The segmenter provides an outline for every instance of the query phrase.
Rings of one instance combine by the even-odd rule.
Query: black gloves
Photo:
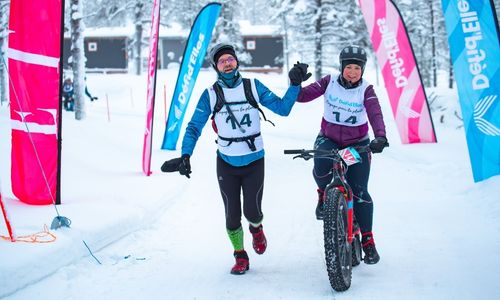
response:
[[[294,68],[290,69],[288,76],[292,85],[297,86],[301,84],[302,80],[302,71],[297,67],[292,67]]]
[[[289,72],[289,78],[292,85],[296,86],[300,85],[303,81],[305,81],[310,78],[312,74],[307,72],[308,65],[303,63],[297,62],[292,68]]]
[[[164,172],[175,172],[179,171],[179,166],[181,162],[181,158],[179,157],[180,158],[175,158],[164,162],[162,166],[161,167],[161,171]]]
[[[189,174],[191,174],[190,157],[189,155],[185,154],[181,156],[181,160],[179,166],[179,172],[181,175],[185,175],[188,178],[190,178]]]
[[[375,139],[370,142],[369,146],[373,154],[374,153],[380,153],[382,152],[384,148],[389,146],[389,144],[386,137],[376,137]]]
[[[298,60],[296,64],[294,64],[294,67],[298,67],[301,71],[303,76],[302,79],[303,82],[310,78],[312,75],[309,71],[309,73],[307,72],[308,64],[302,63],[301,64]]]
[[[182,157],[172,159],[164,162],[162,166],[161,167],[161,171],[164,172],[175,172],[179,171],[180,174],[190,178],[189,174],[191,174],[190,157],[189,155],[185,154],[181,156]]]
[[[91,97],[91,101],[99,100],[98,99],[98,97]]]

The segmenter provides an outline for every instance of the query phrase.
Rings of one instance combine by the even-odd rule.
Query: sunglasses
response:
[[[232,64],[237,61],[236,60],[235,58],[230,56],[231,57],[225,58],[227,59],[222,59],[218,60],[217,64],[218,66],[222,66],[226,64],[227,63]]]

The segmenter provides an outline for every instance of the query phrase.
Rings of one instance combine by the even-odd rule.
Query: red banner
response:
[[[10,80],[10,114],[12,127],[11,178],[13,194],[21,201],[29,204],[42,205],[55,203],[58,198],[58,184],[59,144],[58,123],[60,111],[59,91],[60,87],[60,75],[62,0],[41,1],[37,0],[11,0],[10,7],[9,30],[8,66]]]

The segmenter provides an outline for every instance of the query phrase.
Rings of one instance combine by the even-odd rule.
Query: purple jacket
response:
[[[368,138],[368,123],[358,126],[351,127],[331,123],[322,118],[320,133],[335,142],[340,147],[345,147],[353,144]],[[375,137],[385,137],[386,135],[385,126],[381,109],[379,102],[372,85],[369,85],[366,89],[364,97],[364,104],[370,124],[374,132]],[[331,75],[327,75],[319,80],[303,88],[302,89],[298,97],[297,102],[309,102],[319,97],[324,94],[331,80]]]

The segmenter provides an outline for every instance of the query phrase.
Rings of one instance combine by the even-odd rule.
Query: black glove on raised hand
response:
[[[291,83],[293,86],[297,86],[301,84],[303,76],[302,71],[299,67],[295,66],[291,68],[288,75]]]
[[[180,161],[181,159],[179,166],[178,165],[179,171],[180,175],[184,175],[188,178],[190,178],[191,171],[190,160],[190,156],[186,154],[185,154],[181,156]]]
[[[375,139],[371,141],[369,146],[373,154],[374,153],[380,153],[382,152],[384,148],[389,146],[389,144],[386,137],[376,137]]]
[[[308,65],[297,61],[289,72],[289,77],[292,85],[296,86],[300,85],[303,81],[305,81],[310,78],[312,74],[307,72]]]
[[[302,74],[302,82],[303,82],[309,79],[312,75],[309,71],[309,73],[307,72],[308,64],[302,63],[301,64],[298,60],[296,64],[294,64],[294,67],[297,67],[301,70]]]

